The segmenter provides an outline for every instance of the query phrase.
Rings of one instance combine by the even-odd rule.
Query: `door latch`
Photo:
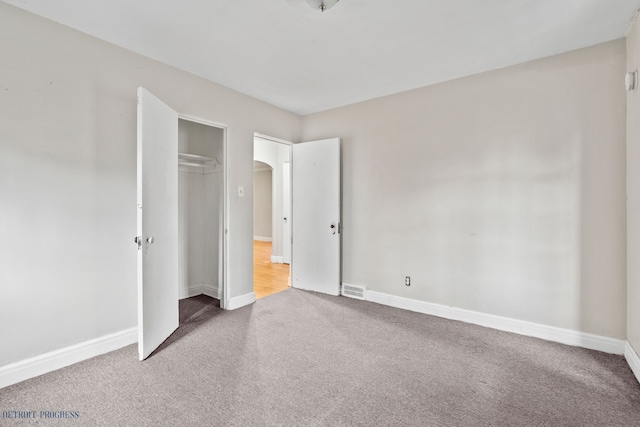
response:
[[[137,249],[140,250],[142,246],[142,240],[141,236],[136,236],[134,239],[134,241],[137,245]]]

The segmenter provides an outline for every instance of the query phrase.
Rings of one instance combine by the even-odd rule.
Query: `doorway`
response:
[[[224,256],[223,244],[224,240],[224,129],[185,119],[180,117],[178,125],[178,288],[180,300],[202,294],[220,300],[223,290]]]
[[[291,217],[290,213],[291,199],[290,189],[291,183],[290,169],[291,153],[291,143],[284,141],[256,134],[254,138],[253,211],[253,230],[254,242],[253,246],[254,292],[258,299],[289,288],[291,283],[290,279],[291,249]]]

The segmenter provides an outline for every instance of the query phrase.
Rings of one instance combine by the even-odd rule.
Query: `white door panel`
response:
[[[340,138],[293,144],[292,187],[292,233],[293,237],[292,256],[292,287],[334,295],[340,295],[340,211]]]
[[[177,156],[178,126],[178,114],[141,86],[138,90],[137,181],[138,185],[137,198],[137,233],[141,243],[138,250],[138,343],[140,360],[144,360],[177,329],[179,323],[178,304],[178,170]]]

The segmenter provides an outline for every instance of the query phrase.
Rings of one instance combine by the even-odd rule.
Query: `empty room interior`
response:
[[[638,425],[640,418],[640,220],[640,0],[303,0],[86,2],[79,0],[0,0],[0,425],[272,425]]]

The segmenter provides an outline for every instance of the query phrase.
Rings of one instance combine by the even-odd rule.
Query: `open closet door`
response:
[[[177,329],[179,324],[178,303],[178,164],[177,160],[178,124],[178,114],[149,92],[139,86],[137,93],[137,234],[136,241],[138,245],[138,347],[140,360],[144,360]]]
[[[341,231],[340,218],[340,138],[330,139],[294,144],[292,148],[292,265],[292,287],[334,295],[340,295],[340,272],[341,248],[340,235]]]

